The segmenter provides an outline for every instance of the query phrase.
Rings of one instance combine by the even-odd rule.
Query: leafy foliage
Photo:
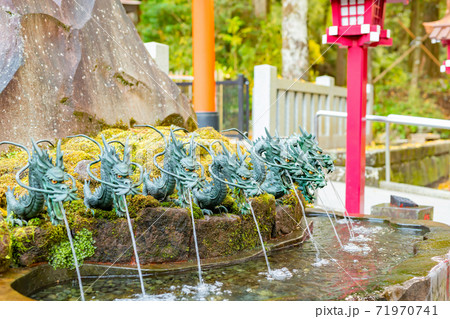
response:
[[[234,78],[238,73],[242,73],[247,77],[251,77],[254,65],[265,63],[281,67],[281,5],[279,1],[274,2],[278,5],[273,6],[270,15],[267,19],[260,19],[255,17],[251,0],[239,1],[216,0],[214,4],[215,8],[215,32],[216,70],[224,73],[225,78]],[[142,2],[140,7],[142,14],[137,28],[144,42],[154,41],[170,45],[170,72],[187,74],[192,73],[192,49],[191,2],[179,0],[148,0]]]
[[[60,268],[74,269],[75,267],[72,251],[68,240],[57,245],[52,248],[50,253],[49,262],[55,269]],[[95,249],[93,237],[91,232],[87,229],[83,229],[75,235],[74,242],[74,247],[77,258],[78,264],[82,265],[85,258],[91,257],[95,253]]]
[[[282,23],[282,0],[270,0],[270,11],[265,19],[255,17],[252,0],[233,1],[214,0],[215,26],[216,70],[223,73],[226,78],[235,78],[237,74],[242,73],[252,82],[254,65],[269,64],[277,67],[281,73]],[[448,90],[449,82],[446,75],[439,75],[434,79],[430,79],[428,70],[423,66],[428,58],[422,51],[421,55],[420,94],[411,98],[409,90],[412,77],[412,66],[408,56],[375,84],[375,114],[386,115],[391,113],[444,118],[450,116],[450,102],[444,96]],[[170,45],[170,72],[192,74],[192,54],[191,1],[173,0],[144,0],[140,8],[142,13],[138,29],[144,41],[155,41]],[[400,24],[417,29],[416,36],[423,36],[424,30],[421,24],[427,19],[425,11],[420,13],[421,21],[411,21],[412,5],[389,4],[386,11],[385,28],[391,30],[394,46],[371,48],[371,71],[373,79],[387,68],[410,48],[412,39]],[[321,45],[322,36],[332,23],[330,1],[326,0],[309,1],[308,16],[309,57],[311,65],[309,76],[310,81],[314,81],[316,76],[321,75],[337,76],[337,65],[346,61],[338,61],[337,52],[337,45]],[[418,128],[402,127],[394,127],[402,137],[414,131]],[[445,0],[433,0],[433,5],[438,4],[440,18],[445,11]],[[435,44],[441,47],[439,60],[443,59],[445,52],[441,45]],[[380,131],[382,125],[374,124],[376,134]],[[439,68],[433,62],[430,67]],[[423,43],[430,45],[429,39]]]

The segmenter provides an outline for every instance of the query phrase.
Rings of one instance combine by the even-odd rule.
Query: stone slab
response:
[[[406,219],[427,220],[433,220],[433,207],[431,206],[404,207],[399,207],[393,206],[389,203],[383,203],[371,207],[371,216],[382,216],[396,218]]]

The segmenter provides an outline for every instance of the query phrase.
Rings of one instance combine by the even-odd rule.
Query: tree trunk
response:
[[[284,78],[297,79],[301,78],[306,80],[308,77],[307,70],[309,66],[308,55],[307,18],[308,4],[308,0],[283,0],[282,38],[282,75]]]
[[[424,12],[424,16],[423,20],[426,22],[439,20],[440,16],[439,15],[439,6],[440,0],[429,0],[425,2]],[[434,63],[428,55],[424,55],[425,57],[424,72],[427,76],[432,77],[438,77],[440,73],[439,67]],[[425,40],[425,45],[434,56],[439,60],[440,45],[432,44],[430,39]]]
[[[411,70],[411,83],[410,87],[409,96],[410,100],[413,100],[418,94],[418,84],[420,73],[421,52],[421,48],[418,46],[412,53],[410,60]],[[423,16],[421,8],[422,1],[412,1],[411,5],[410,24],[410,29],[417,39],[419,40],[422,33],[422,20]]]

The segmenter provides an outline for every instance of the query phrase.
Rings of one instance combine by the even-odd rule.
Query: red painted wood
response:
[[[447,60],[450,60],[450,41],[446,41],[445,44],[446,42],[447,50]],[[449,74],[450,74],[450,67],[446,67],[446,73]]]
[[[364,210],[365,165],[365,137],[366,123],[365,119],[366,113],[366,95],[367,73],[367,47],[362,47],[355,43],[355,45],[349,47],[348,52],[347,77],[347,136],[346,175],[346,208],[348,213],[353,216],[363,214]]]
[[[215,57],[214,12],[214,0],[192,0],[192,30],[193,52],[193,73],[194,77],[193,84],[193,107],[196,112],[216,112],[215,97],[215,80],[214,76],[215,68]]]
[[[386,6],[386,3],[402,2],[406,4],[409,0],[365,0],[364,24],[369,24],[369,33],[379,33],[379,41],[376,36],[371,38],[370,34],[362,34],[361,25],[342,25],[341,7],[356,4],[349,1],[341,5],[341,0],[331,0],[333,23],[332,36],[328,28],[325,42],[331,44],[338,44],[342,47],[348,47],[347,82],[347,133],[346,182],[346,209],[350,215],[359,215],[364,213],[365,160],[366,95],[367,75],[367,47],[386,46],[392,45],[392,39],[388,38],[387,31],[383,29]],[[345,17],[354,16],[354,14],[346,14]]]

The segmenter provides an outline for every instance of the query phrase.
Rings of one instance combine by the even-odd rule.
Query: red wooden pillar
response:
[[[215,66],[215,48],[214,25],[214,0],[192,0],[192,27],[193,49],[193,73],[194,77],[193,84],[193,103],[194,109],[197,115],[198,123],[199,127],[212,126],[218,130],[218,113],[216,112],[215,97],[215,80],[214,76]]]
[[[365,166],[366,122],[366,108],[367,102],[366,95],[367,73],[367,47],[361,46],[356,41],[348,49],[347,78],[348,83],[347,86],[347,132],[346,147],[347,151],[346,160],[346,210],[351,215],[358,215],[364,213]]]
[[[338,44],[343,47],[348,47],[347,86],[347,141],[346,170],[346,210],[351,215],[364,214],[365,159],[366,95],[367,73],[367,47],[375,47],[380,45],[387,46],[393,45],[390,36],[390,31],[383,28],[386,9],[386,3],[402,2],[407,5],[408,0],[330,0],[332,8],[333,25],[327,29],[327,33],[323,37],[323,43]]]

